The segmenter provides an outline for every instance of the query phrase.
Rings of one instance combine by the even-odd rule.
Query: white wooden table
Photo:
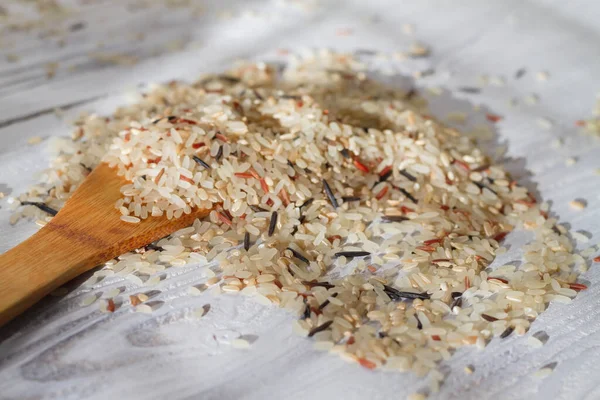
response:
[[[552,1],[514,0],[491,2],[473,0],[435,1],[229,1],[199,2],[177,8],[168,8],[165,1],[146,1],[150,6],[141,8],[139,0],[69,0],[74,15],[59,23],[74,30],[62,38],[37,32],[0,31],[0,181],[0,192],[18,194],[35,181],[33,175],[45,167],[49,157],[42,145],[28,146],[27,138],[68,134],[68,124],[52,112],[56,107],[68,108],[67,116],[84,110],[107,114],[117,105],[130,101],[137,88],[175,78],[192,79],[201,73],[225,67],[238,57],[271,57],[281,48],[296,50],[305,47],[332,47],[340,50],[369,49],[391,52],[405,50],[417,39],[432,46],[431,58],[408,61],[397,68],[404,75],[434,67],[436,74],[415,82],[419,86],[451,89],[477,85],[477,75],[504,76],[505,86],[486,86],[480,94],[459,93],[432,96],[432,108],[438,117],[455,110],[471,110],[473,103],[504,117],[489,148],[508,144],[509,169],[544,199],[551,200],[553,211],[574,229],[588,232],[592,239],[580,249],[597,243],[600,232],[600,176],[595,175],[600,140],[580,135],[573,122],[590,114],[600,83],[600,3],[595,0]],[[152,315],[137,314],[124,309],[112,314],[101,314],[96,304],[83,308],[79,304],[86,295],[125,285],[124,296],[137,290],[130,282],[111,277],[93,285],[70,284],[71,292],[63,298],[51,298],[0,331],[0,399],[342,399],[400,399],[427,386],[427,381],[410,374],[371,372],[314,350],[310,341],[291,335],[291,315],[235,296],[187,295],[188,286],[205,280],[196,265],[168,269],[166,278],[157,287],[165,304]],[[448,375],[440,392],[430,398],[449,399],[600,399],[600,299],[600,273],[595,265],[581,278],[591,286],[570,305],[553,304],[533,325],[530,333],[544,330],[551,338],[540,350],[529,347],[525,336],[493,341],[484,351],[462,350],[440,368]],[[6,200],[0,200],[0,252],[14,246],[37,229],[31,222],[10,226]],[[516,260],[525,237],[515,234],[508,237],[511,248],[503,260]],[[255,341],[249,350],[233,349],[228,342],[242,333]],[[556,361],[554,373],[544,380],[532,376],[540,367]],[[587,199],[587,210],[576,212],[567,203],[575,198]],[[201,319],[192,318],[191,310],[210,303],[210,312]],[[543,116],[553,119],[554,127],[545,130],[535,121]],[[535,92],[541,100],[537,105],[524,104],[523,97]],[[474,124],[485,123],[484,110],[469,120]],[[537,71],[548,71],[550,78],[544,82],[536,80]],[[413,37],[402,31],[405,23],[415,24]],[[562,137],[566,145],[556,150],[550,143]],[[476,368],[474,374],[464,374],[463,366],[470,364]],[[568,156],[578,159],[574,167],[564,165]],[[513,76],[522,67],[527,73],[518,80]],[[513,97],[520,104],[508,106]],[[57,72],[48,80],[49,69]]]

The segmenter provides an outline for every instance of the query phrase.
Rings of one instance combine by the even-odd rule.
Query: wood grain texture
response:
[[[126,223],[120,219],[121,214],[113,207],[115,203],[121,196],[120,187],[127,182],[105,164],[100,164],[90,174],[65,204],[58,214],[42,229],[24,242],[0,256],[0,268],[3,278],[0,282],[0,326],[4,324],[31,306],[53,290],[94,267],[113,258],[159,239],[181,228],[191,225],[194,220],[206,216],[211,210],[195,209],[189,214],[184,214],[181,218],[169,220],[165,217],[151,217],[136,224]]]

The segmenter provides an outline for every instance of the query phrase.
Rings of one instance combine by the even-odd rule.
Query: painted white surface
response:
[[[420,86],[441,86],[450,90],[475,84],[478,74],[505,75],[507,86],[485,88],[480,95],[447,94],[432,99],[432,108],[439,117],[451,110],[471,108],[470,101],[503,116],[495,141],[509,146],[509,168],[527,185],[553,204],[553,211],[574,229],[592,233],[590,244],[597,243],[600,232],[600,179],[593,171],[598,165],[599,140],[579,135],[572,122],[589,114],[600,86],[600,3],[595,0],[558,1],[542,0],[489,2],[476,0],[428,1],[213,2],[205,5],[206,13],[198,18],[184,9],[167,11],[160,5],[134,12],[122,11],[134,1],[88,1],[73,21],[87,20],[88,27],[69,36],[65,48],[31,34],[4,33],[2,39],[15,44],[11,50],[0,50],[0,54],[15,53],[22,57],[17,65],[0,61],[0,123],[17,119],[0,130],[0,191],[19,193],[35,180],[32,174],[44,168],[49,158],[42,145],[27,146],[27,137],[67,134],[69,127],[50,112],[18,121],[21,117],[98,96],[102,98],[73,109],[106,113],[129,99],[124,93],[140,84],[180,78],[191,79],[203,72],[220,68],[236,58],[272,56],[277,48],[328,47],[339,49],[405,50],[415,38],[433,46],[432,56],[426,60],[410,60],[398,68],[403,73],[434,67],[438,74],[416,83]],[[189,297],[187,286],[205,281],[198,266],[172,268],[157,287],[165,304],[152,315],[136,314],[124,308],[110,315],[99,313],[97,304],[82,309],[80,303],[87,293],[107,292],[112,287],[127,286],[123,296],[140,291],[130,283],[112,277],[90,287],[72,283],[74,291],[64,298],[47,301],[0,331],[0,399],[347,399],[399,399],[428,385],[411,374],[371,372],[312,349],[312,342],[291,334],[291,317],[282,310],[261,306],[243,298],[229,295]],[[441,368],[448,375],[440,393],[430,397],[441,399],[600,399],[600,373],[597,366],[600,355],[600,273],[595,265],[582,278],[591,286],[570,305],[555,304],[533,324],[530,334],[544,329],[551,339],[539,350],[527,346],[527,337],[493,341],[484,351],[463,350]],[[9,227],[6,202],[0,201],[0,252],[10,248],[35,231],[33,223]],[[100,40],[105,43],[104,52],[136,54],[142,61],[131,67],[108,65],[88,60]],[[524,96],[536,92],[542,101],[538,105],[509,107],[507,100]],[[249,350],[233,349],[228,342],[242,333],[256,339]],[[512,246],[504,260],[517,260],[524,239],[516,233],[508,238]],[[559,363],[551,377],[541,380],[531,374],[550,362]],[[47,81],[43,65],[54,60],[61,63],[56,77]],[[578,197],[588,200],[588,208],[581,213],[569,209],[568,202]],[[538,117],[550,117],[557,125],[548,131],[535,123]],[[192,311],[210,302],[211,310],[202,319],[193,318]],[[165,53],[165,45],[180,39],[185,45],[183,50]],[[414,37],[401,33],[404,22],[416,24]],[[551,74],[547,82],[536,81],[535,73],[544,69]],[[565,138],[565,147],[555,150],[550,143],[557,137]],[[528,72],[521,80],[514,80],[514,72],[524,66]],[[231,18],[217,17],[220,8],[233,11]],[[144,42],[132,40],[132,33],[145,32]],[[567,168],[564,161],[574,155],[578,164]],[[463,365],[475,365],[474,374],[464,374]],[[337,36],[337,30],[351,28],[351,36]],[[73,73],[66,70],[71,64],[80,66]],[[481,111],[474,122],[484,121]],[[307,11],[301,4],[315,4]]]

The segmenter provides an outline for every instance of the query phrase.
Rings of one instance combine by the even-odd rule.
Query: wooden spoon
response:
[[[48,224],[27,240],[0,256],[0,327],[24,311],[52,291],[84,272],[122,254],[150,243],[184,227],[191,225],[196,218],[201,218],[209,214],[210,210],[200,209],[193,209],[191,213],[169,221],[166,217],[151,217],[136,224],[127,223],[120,219],[121,214],[115,209],[115,203],[121,197],[120,188],[126,182],[104,163],[93,170],[60,211]]]

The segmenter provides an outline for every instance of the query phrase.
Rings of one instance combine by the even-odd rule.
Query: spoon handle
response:
[[[63,236],[59,235],[53,227],[45,227],[19,245],[0,256],[0,273],[2,277],[0,281],[0,327],[4,324],[30,307],[50,292],[82,273],[97,265],[97,257],[93,257],[86,249],[76,245]]]
[[[195,219],[207,216],[210,210],[197,209],[176,219],[169,220],[165,217],[152,217],[135,224],[125,222],[120,219],[120,214],[114,207],[116,201],[121,197],[120,187],[126,182],[105,164],[100,164],[86,179],[68,200],[56,216],[38,232],[24,242],[0,256],[0,327],[31,306],[53,290],[82,273],[106,261],[159,239],[177,230],[192,224]]]

